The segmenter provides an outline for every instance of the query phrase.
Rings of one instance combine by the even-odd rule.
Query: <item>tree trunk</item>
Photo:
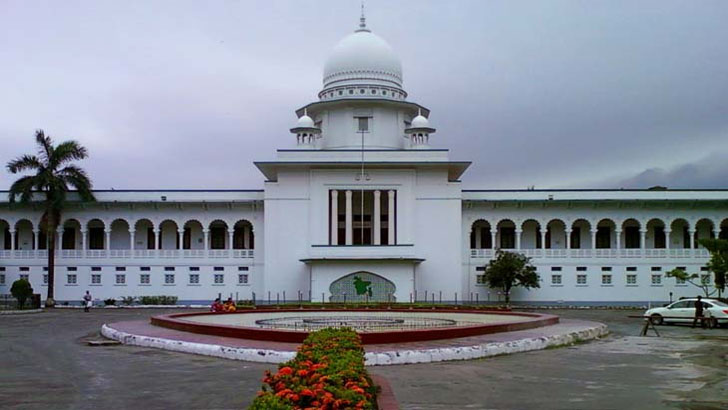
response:
[[[506,287],[504,287],[505,302],[508,307],[510,303],[510,288]]]
[[[47,215],[47,233],[46,235],[48,239],[48,260],[47,264],[48,270],[47,298],[45,304],[46,307],[51,308],[55,306],[54,291],[55,266],[54,265],[55,258],[57,219],[54,211],[48,211]]]

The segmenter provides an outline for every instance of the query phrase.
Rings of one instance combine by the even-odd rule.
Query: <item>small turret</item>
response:
[[[408,136],[410,140],[410,147],[414,149],[420,149],[429,148],[429,135],[435,133],[436,129],[429,127],[429,120],[421,114],[421,110],[419,110],[418,114],[411,122],[410,127],[405,129],[405,132]]]
[[[314,147],[315,141],[320,136],[321,132],[320,128],[316,127],[312,118],[307,115],[307,111],[305,109],[304,114],[299,118],[295,127],[290,129],[290,133],[296,134],[297,138],[297,145],[303,148]]]

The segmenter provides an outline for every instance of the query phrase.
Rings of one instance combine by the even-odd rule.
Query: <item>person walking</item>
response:
[[[700,319],[701,325],[703,329],[707,326],[706,325],[704,317],[702,297],[697,295],[697,299],[694,304],[695,308],[695,316],[692,324],[692,328],[695,328],[696,322]]]
[[[83,297],[84,308],[84,312],[89,312],[89,310],[92,305],[92,297],[89,292],[88,289]]]

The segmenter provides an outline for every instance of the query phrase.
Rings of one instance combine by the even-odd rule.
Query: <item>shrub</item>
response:
[[[107,298],[109,299],[105,299],[104,302],[106,306],[114,306],[116,302],[117,301],[113,298]]]
[[[22,309],[24,305],[26,300],[32,296],[33,290],[29,281],[25,279],[19,279],[14,281],[11,287],[11,292],[12,296],[16,298],[18,302],[19,309]]]
[[[280,365],[276,375],[266,371],[263,388],[249,409],[278,408],[304,409],[309,408],[334,409],[374,409],[375,388],[364,366],[364,351],[359,336],[352,329],[324,329],[310,334],[303,343],[294,359]],[[288,407],[271,407],[275,405]]]
[[[132,296],[124,296],[126,297],[121,297],[121,301],[123,305],[128,306],[132,305],[136,301],[136,297]]]
[[[167,296],[161,295],[159,296],[140,296],[138,299],[140,304],[145,305],[176,305],[178,298],[175,296]]]

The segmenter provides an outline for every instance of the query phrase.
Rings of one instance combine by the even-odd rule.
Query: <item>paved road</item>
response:
[[[699,410],[724,409],[728,399],[728,329],[706,331],[677,326],[660,327],[663,338],[638,338],[639,323],[626,318],[626,311],[573,310],[552,312],[568,317],[606,322],[615,333],[605,340],[564,348],[473,361],[373,368],[374,372],[388,377],[404,409],[651,409],[674,408]],[[101,323],[144,318],[164,311],[136,310],[95,310],[90,313],[61,309],[48,313],[23,316],[0,316],[0,408],[21,409],[244,409],[260,387],[260,378],[268,365],[230,361],[128,346],[88,347],[83,341],[97,336]]]

